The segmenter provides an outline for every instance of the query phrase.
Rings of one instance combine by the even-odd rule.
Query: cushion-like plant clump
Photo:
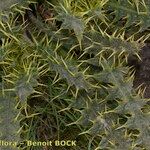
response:
[[[77,150],[81,149],[88,150],[148,150],[150,147],[150,130],[149,99],[145,95],[145,86],[139,86],[138,82],[144,75],[137,66],[136,64],[149,64],[142,61],[150,61],[149,59],[141,57],[141,50],[144,54],[144,46],[149,43],[150,17],[150,0],[91,0],[41,0],[39,1],[7,0],[0,2],[0,90],[0,116],[1,120],[0,125],[0,140],[7,141],[16,141],[18,145],[3,146],[2,149],[22,149],[26,150],[63,149]],[[50,141],[54,142],[56,140],[76,140],[76,146],[69,147],[52,145],[53,146],[31,146],[27,145],[27,141]],[[145,82],[150,83],[150,78],[146,78]],[[146,65],[146,70],[150,70],[150,66]],[[138,70],[140,75],[138,77]]]

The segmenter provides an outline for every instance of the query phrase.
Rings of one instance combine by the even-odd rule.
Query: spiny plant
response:
[[[144,97],[144,89],[140,88],[133,88],[133,82],[135,78],[135,69],[127,64],[130,58],[135,57],[138,61],[142,61],[140,57],[140,51],[149,40],[150,18],[150,0],[129,0],[125,1],[119,0],[64,0],[56,1],[50,0],[32,1],[8,0],[0,2],[1,11],[0,30],[0,38],[1,42],[0,55],[0,89],[1,123],[0,128],[1,136],[1,140],[18,142],[17,147],[1,147],[4,149],[23,149],[27,150],[42,149],[64,149],[107,150],[148,150],[150,146],[150,133],[149,126],[150,122],[149,109],[149,99]],[[36,141],[58,140],[77,140],[77,146],[73,147],[57,147],[53,146],[37,147],[25,145],[27,140]]]

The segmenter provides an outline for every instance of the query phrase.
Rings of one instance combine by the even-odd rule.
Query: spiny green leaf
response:
[[[125,26],[127,27],[132,25],[135,24],[137,25],[138,23],[140,26],[140,30],[143,31],[149,28],[150,26],[150,19],[149,15],[150,13],[149,0],[143,0],[142,2],[132,1],[134,2],[129,1],[119,0],[120,1],[114,0],[110,0],[107,4],[113,11],[114,15],[115,13],[115,17],[114,21],[118,21],[123,18],[125,18],[127,19],[126,24]]]
[[[146,130],[144,132],[140,133],[136,141],[140,146],[144,148],[149,149],[150,145],[150,141],[149,143],[150,139],[150,131],[147,127]]]
[[[22,10],[26,9],[30,9],[27,7],[30,3],[34,3],[36,1],[32,0],[26,0],[28,1],[20,0],[1,0],[0,3],[0,17],[3,13],[4,16],[10,14],[8,13],[13,12],[13,8],[15,11],[22,12]],[[3,18],[4,20],[6,19],[4,18]]]
[[[150,123],[150,115],[148,114],[144,114],[140,112],[138,113],[137,113],[134,115],[128,118],[128,120],[125,125],[125,126],[131,129],[135,129],[139,130],[140,133],[136,140],[136,141],[138,145],[142,145],[143,147],[148,148],[150,147],[150,143],[148,142],[150,138],[150,131],[149,127]]]
[[[110,36],[104,32],[105,33],[101,33],[96,31],[89,31],[91,32],[87,32],[84,37],[83,42],[84,51],[87,53],[91,53],[96,55],[100,53],[102,50],[106,51],[110,51],[110,50],[117,53],[118,52],[124,52],[128,54],[133,54],[138,53],[143,45],[142,42],[140,45],[138,42],[134,41],[128,41],[124,39],[121,39],[121,37]]]
[[[1,11],[8,10],[9,10],[11,6],[16,4],[20,2],[23,2],[23,0],[7,0],[3,1],[3,0],[0,2],[0,9]]]
[[[80,19],[74,16],[72,16],[68,14],[64,15],[66,16],[60,16],[62,22],[63,22],[61,27],[64,29],[74,30],[75,34],[78,39],[79,43],[82,39],[84,30],[84,27],[85,29],[83,21]]]
[[[68,80],[67,81],[69,86],[76,85],[74,86],[78,89],[76,90],[82,89],[86,89],[86,90],[90,88],[90,86],[88,82],[87,82],[83,73],[78,71],[78,67],[73,63],[72,64],[70,60],[65,60],[61,57],[55,53],[53,52],[51,47],[46,47],[48,48],[44,48],[42,52],[45,58],[46,57],[48,60],[48,62],[50,66],[50,70],[51,69],[57,72],[58,74],[59,72],[60,78]]]
[[[0,128],[0,132],[1,134],[0,139],[4,141],[11,142],[19,142],[20,138],[20,136],[18,132],[20,128],[19,120],[18,122],[16,119],[14,119],[18,116],[17,115],[19,112],[20,111],[15,108],[16,107],[16,103],[15,98],[14,98],[7,96],[0,96],[0,121],[1,119]],[[12,146],[3,146],[3,149],[12,150],[12,149],[17,150],[17,148],[15,148]]]
[[[141,99],[138,95],[136,96],[134,98],[134,96],[129,99],[127,100],[129,101],[124,102],[126,101],[119,102],[119,106],[117,107],[115,111],[118,113],[125,114],[131,114],[136,115],[137,113],[138,112],[142,110],[140,109],[142,109],[145,104],[146,106],[147,101],[143,99]]]
[[[114,130],[116,129],[113,130],[109,133],[103,136],[101,142],[99,144],[99,148],[102,149],[109,148],[107,149],[116,150],[125,150],[130,149],[132,150],[132,140],[129,136],[125,135],[126,131],[125,129],[120,129],[116,130],[118,129]]]
[[[148,114],[144,114],[140,112],[135,114],[134,114],[130,117],[129,117],[127,122],[126,122],[125,126],[129,128],[141,130],[139,131],[143,133],[148,131],[145,130],[149,130],[148,127],[149,129],[150,119],[150,115]]]
[[[30,95],[35,92],[34,87],[36,87],[38,85],[38,81],[34,78],[36,77],[31,77],[29,81],[29,77],[25,75],[21,75],[16,82],[15,89],[17,94],[19,98],[22,102],[26,100],[28,97]]]

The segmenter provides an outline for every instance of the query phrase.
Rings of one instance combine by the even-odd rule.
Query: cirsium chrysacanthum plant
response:
[[[39,1],[29,1],[25,2],[17,0],[13,1],[8,0],[5,2],[1,2],[1,18],[0,27],[1,49],[0,53],[1,77],[1,93],[0,97],[2,125],[1,124],[2,139],[19,141],[43,139],[43,135],[48,140],[66,138],[76,138],[82,137],[77,147],[70,147],[73,149],[106,150],[104,149],[117,150],[148,150],[150,146],[149,142],[150,138],[149,126],[150,122],[148,99],[144,98],[142,89],[136,90],[133,88],[134,70],[128,66],[128,58],[134,56],[140,59],[139,53],[144,45],[149,39],[150,17],[150,0],[144,0],[140,1],[134,0],[129,0],[125,1],[121,0],[83,0]],[[36,147],[27,147],[24,144],[24,149],[33,149]],[[75,132],[73,137],[67,131]],[[51,136],[47,135],[50,131]]]

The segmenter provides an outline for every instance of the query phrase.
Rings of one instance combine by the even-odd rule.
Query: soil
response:
[[[131,61],[135,63],[132,65],[134,65],[136,69],[134,84],[134,86],[135,88],[142,84],[143,84],[142,86],[143,88],[147,87],[146,88],[144,95],[145,98],[150,98],[150,44],[147,44],[141,51],[140,55],[142,60],[143,61],[138,62],[134,60],[135,61]]]

